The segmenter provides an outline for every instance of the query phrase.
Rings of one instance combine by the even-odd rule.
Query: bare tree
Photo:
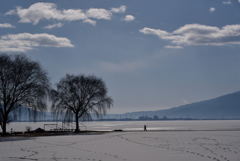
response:
[[[39,63],[29,60],[26,56],[22,55],[11,55],[13,56],[5,55],[0,55],[0,123],[2,130],[2,134],[5,135],[6,133],[6,125],[10,120],[11,122],[10,113],[18,109],[22,106],[25,106],[33,109],[33,111],[46,109],[46,100],[48,92],[49,87],[49,83],[46,72],[43,71]]]
[[[107,94],[107,89],[104,82],[100,79],[94,76],[88,76],[80,75],[76,76],[72,75],[67,75],[62,79],[61,79],[57,85],[57,90],[52,90],[51,94],[53,102],[52,109],[58,114],[65,115],[64,119],[70,121],[75,119],[76,125],[75,133],[80,131],[79,126],[79,119],[90,119],[92,114],[94,114],[98,117],[102,115],[102,114],[106,114],[106,110],[112,106],[112,100]]]

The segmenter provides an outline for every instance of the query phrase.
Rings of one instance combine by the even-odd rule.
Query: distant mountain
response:
[[[118,119],[121,118],[121,119],[126,118],[136,119],[140,117],[149,117],[153,118],[155,115],[155,118],[165,118],[176,119],[174,118],[181,119],[240,119],[240,91],[233,93],[229,94],[212,99],[198,102],[171,108],[170,109],[154,111],[147,111],[137,112],[127,113],[119,115],[110,115],[106,117],[109,118],[114,118],[114,117]]]

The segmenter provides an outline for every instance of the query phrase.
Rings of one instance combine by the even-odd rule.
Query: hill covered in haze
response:
[[[240,91],[233,93],[229,94],[212,99],[198,102],[179,106],[164,110],[150,111],[146,111],[127,113],[119,115],[110,115],[106,117],[110,118],[114,118],[114,117],[118,119],[121,118],[121,119],[126,118],[137,119],[141,117],[149,117],[153,118],[154,116],[159,118],[180,119],[240,119]]]

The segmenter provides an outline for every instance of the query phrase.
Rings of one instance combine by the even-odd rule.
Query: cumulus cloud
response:
[[[44,28],[47,29],[60,28],[64,25],[61,23],[55,23],[57,24],[53,24],[45,26]]]
[[[209,7],[209,12],[211,12],[211,13],[216,11],[217,10],[213,7],[211,7],[210,9]]]
[[[73,45],[70,40],[64,37],[56,37],[55,35],[45,34],[47,33],[36,34],[24,33],[20,33],[18,34],[11,34],[0,36],[0,52],[26,52],[30,50],[34,49],[38,47],[58,47],[56,48],[63,47],[73,47]]]
[[[187,24],[183,26],[174,31],[170,32],[160,29],[154,29],[146,27],[140,30],[139,31],[144,34],[155,35],[159,37],[161,39],[170,41],[173,45],[174,46],[199,46],[208,45],[214,46],[235,45],[240,45],[240,24],[232,25],[228,25],[224,26],[221,28],[214,26],[210,26],[198,24]]]
[[[113,13],[125,13],[127,8],[125,5],[123,5],[118,8],[112,8],[111,11]]]
[[[135,17],[132,15],[127,15],[124,17],[124,21],[129,22],[135,20]]]
[[[98,8],[91,8],[86,10],[80,9],[58,9],[56,4],[54,3],[38,2],[31,5],[27,8],[17,7],[14,9],[7,12],[6,15],[16,15],[20,18],[19,22],[22,23],[31,23],[37,25],[40,21],[44,20],[48,20],[69,21],[81,21],[94,25],[96,24],[96,21],[91,19],[102,20],[111,20],[113,13],[124,13],[126,10],[126,6],[121,6],[118,8],[113,8],[109,10],[108,9]]]
[[[61,20],[72,21],[77,20],[81,20],[86,18],[86,16],[83,11],[79,9],[73,10],[74,9],[62,10],[58,10],[56,5],[53,3],[49,3],[40,2],[32,4],[29,8],[26,8],[16,7],[16,9],[8,11],[6,14],[7,15],[15,15],[19,16],[20,19],[19,22],[24,23],[31,23],[36,24],[40,21],[44,19],[51,20],[49,19]]]
[[[82,22],[90,24],[94,26],[96,25],[96,21],[91,19],[86,19]]]
[[[88,9],[86,13],[87,17],[91,18],[98,19],[110,20],[112,16],[112,14],[109,10],[103,9],[93,8],[89,8],[91,9]]]
[[[182,49],[184,47],[180,46],[175,45],[177,46],[170,45],[166,45],[165,48],[176,49]]]
[[[0,23],[0,28],[14,28],[16,27],[8,23]]]

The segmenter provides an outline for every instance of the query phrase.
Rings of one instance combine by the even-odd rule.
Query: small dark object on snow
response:
[[[45,132],[45,130],[41,128],[38,128],[36,129],[32,132],[39,133]]]
[[[147,131],[147,127],[148,126],[144,125],[144,131]]]

